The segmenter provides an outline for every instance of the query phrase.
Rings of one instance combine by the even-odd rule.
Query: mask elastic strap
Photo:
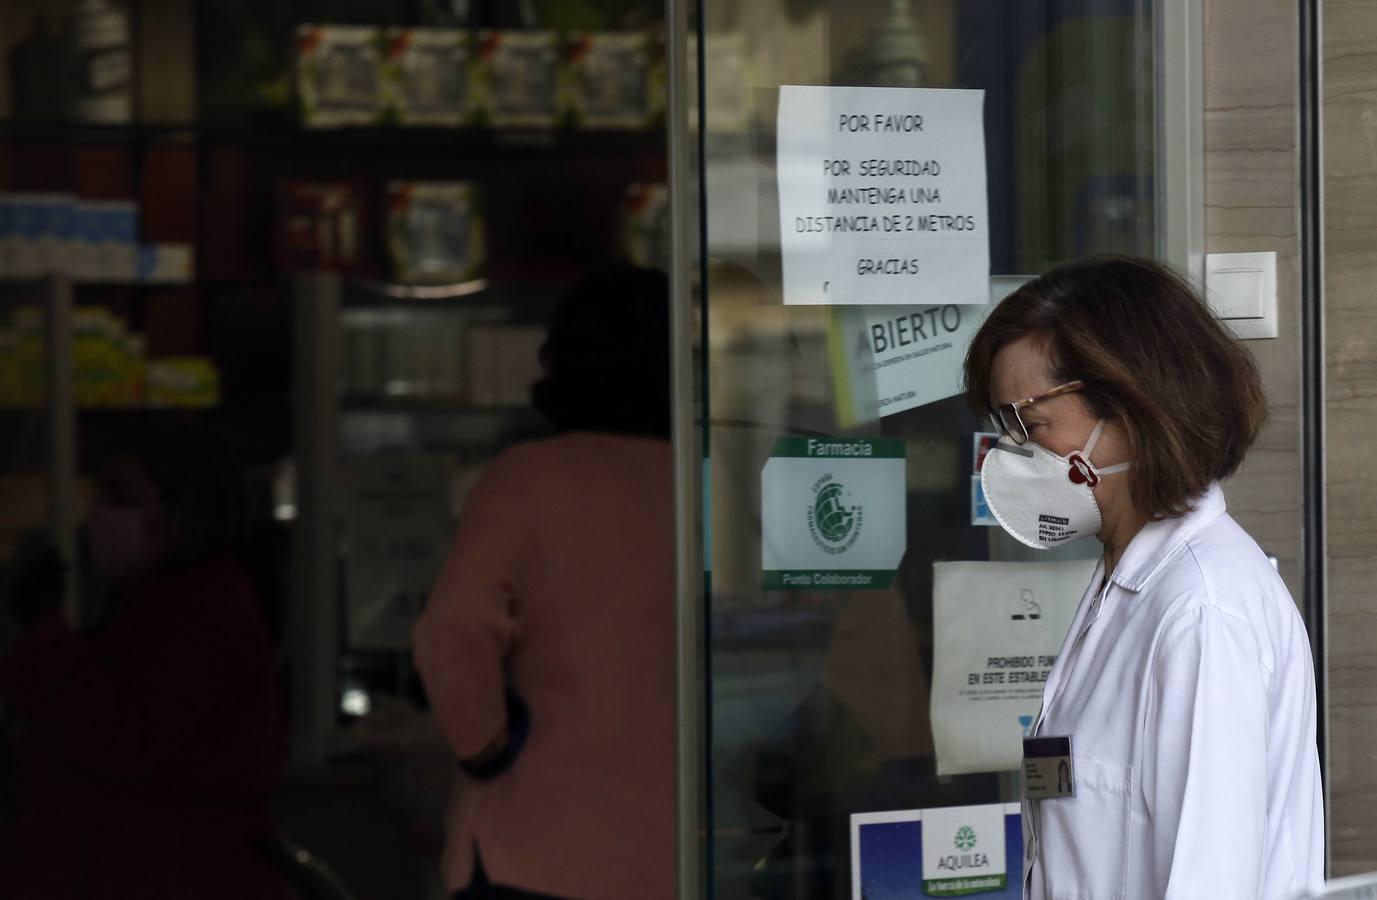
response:
[[[1105,419],[1099,419],[1093,430],[1082,453],[1083,459],[1092,466],[1097,475],[1113,474],[1124,471],[1130,468],[1134,461],[1130,460],[1109,466],[1101,467],[1095,466],[1090,462],[1093,451],[1101,436],[1105,425]]]
[[[1104,419],[1099,419],[1091,433],[1081,454],[1088,462],[1091,458],[1095,447],[1102,434],[1105,423]]]

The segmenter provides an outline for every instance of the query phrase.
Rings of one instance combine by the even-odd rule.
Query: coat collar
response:
[[[1196,500],[1190,510],[1183,516],[1152,521],[1133,537],[1110,580],[1124,589],[1135,592],[1142,590],[1170,557],[1202,528],[1225,513],[1226,505],[1222,489],[1215,482]]]

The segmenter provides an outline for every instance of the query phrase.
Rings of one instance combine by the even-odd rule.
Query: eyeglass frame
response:
[[[1082,380],[1073,380],[1053,388],[1041,394],[1019,400],[997,405],[991,413],[990,418],[998,430],[1016,445],[1021,446],[1030,440],[1028,428],[1019,415],[1019,410],[1037,403],[1084,389],[1085,385]],[[1021,440],[1009,426],[1005,418],[1006,411],[1017,425],[1022,435]]]

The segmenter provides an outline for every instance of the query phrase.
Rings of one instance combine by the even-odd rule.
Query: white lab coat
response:
[[[1293,897],[1323,881],[1323,811],[1316,737],[1315,683],[1307,633],[1288,590],[1262,551],[1225,511],[1223,493],[1214,485],[1185,517],[1151,522],[1133,539],[1107,583],[1100,563],[1047,681],[1036,734],[1071,736],[1075,795],[1065,799],[1024,801],[1024,895],[1037,900],[1127,900],[1173,898],[1264,900]]]

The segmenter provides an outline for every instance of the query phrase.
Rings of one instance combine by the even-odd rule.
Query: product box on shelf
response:
[[[138,204],[131,200],[85,200],[62,194],[15,193],[0,196],[0,275],[33,276],[51,273],[62,273],[77,281],[133,281],[139,278],[139,248],[140,213]]]
[[[74,256],[79,267],[76,274],[79,279],[97,281],[132,281],[138,278],[138,265],[139,205],[133,201],[121,200],[103,200],[99,201],[82,201],[76,205],[75,213],[79,226],[81,248]]]
[[[74,201],[69,194],[18,193],[9,195],[13,219],[13,232],[10,239],[12,269],[10,274],[25,276],[67,270],[73,245],[78,238]]]
[[[143,336],[129,333],[125,321],[103,307],[78,306],[73,309],[71,322],[72,386],[74,404],[81,408],[135,407],[141,405],[144,399],[145,343]],[[17,311],[9,327],[0,329],[0,407],[34,406],[42,402],[46,380],[46,349],[42,310],[37,307],[27,307]]]
[[[68,270],[73,278],[80,281],[97,281],[102,277],[102,262],[99,247],[107,227],[103,210],[98,202],[81,199],[75,201],[74,212],[76,237],[68,257]]]
[[[619,244],[622,255],[637,265],[669,271],[672,244],[669,193],[665,184],[634,183],[628,186],[619,213]]]
[[[476,34],[474,63],[472,69],[473,123],[498,128],[551,128],[557,121],[561,55],[558,34],[548,31],[481,31]]]
[[[385,37],[380,29],[369,27],[304,24],[298,26],[296,36],[296,83],[302,123],[307,126],[324,128],[378,124],[384,105],[381,72],[381,60]]]
[[[460,316],[408,309],[405,319],[389,332],[389,348],[392,361],[388,374],[387,389],[390,393],[424,397],[451,399],[458,397],[462,389],[458,359],[460,355]]]
[[[135,407],[142,404],[144,397],[144,382],[147,364],[145,339],[140,335],[130,333],[124,320],[102,307],[77,307],[73,313],[73,387],[74,399],[78,407],[91,408]]]
[[[579,32],[571,35],[566,44],[566,61],[561,80],[561,119],[574,127],[589,129],[643,129],[649,127],[663,111],[663,101],[655,102],[653,98],[652,70],[659,54],[658,43],[651,34],[644,32]]]
[[[5,342],[13,348],[13,353],[0,355],[6,364],[0,382],[6,391],[3,405],[29,407],[37,406],[42,400],[47,375],[43,310],[35,305],[16,309],[9,328],[4,331],[9,335]]]
[[[395,181],[388,185],[387,244],[395,280],[405,283],[449,283],[473,280],[481,275],[486,247],[484,220],[477,192],[473,185],[462,182]]]
[[[109,407],[116,405],[116,397],[125,392],[128,373],[125,364],[125,328],[123,322],[106,309],[98,307],[78,307],[73,310],[72,329],[73,381],[73,399],[80,408]]]
[[[194,248],[189,243],[156,243],[140,245],[138,260],[138,282],[154,284],[184,284],[192,282],[195,276],[195,261]]]
[[[220,384],[219,373],[213,361],[204,357],[189,356],[154,359],[148,362],[146,376],[146,405],[151,408],[211,408],[220,403]]]
[[[378,333],[384,326],[385,310],[364,308],[344,310],[341,316],[342,345],[341,366],[341,386],[345,393],[362,396],[374,396],[383,393],[384,387],[385,364],[383,343]]]
[[[464,388],[461,365],[464,317],[448,310],[362,308],[347,310],[343,317],[342,386],[346,394],[362,399],[390,396],[433,397],[454,400],[463,396]]]
[[[738,32],[709,33],[703,48],[703,78],[707,89],[706,104],[707,122],[704,130],[710,135],[738,135],[748,131],[756,114],[748,87],[753,77],[745,34]],[[697,82],[690,83],[689,117],[691,129],[699,129],[699,104],[696,96]],[[690,59],[697,58],[699,50],[697,35],[689,35],[688,55]]]
[[[464,336],[465,358],[467,362],[466,378],[469,401],[478,406],[501,407],[524,407],[530,403],[529,387],[542,376],[538,352],[545,339],[545,330],[539,327],[513,324],[470,325]]]
[[[67,30],[70,43],[70,67],[71,115],[76,121],[109,124],[127,124],[132,118],[133,49],[131,38],[130,15],[124,5],[103,0],[85,0],[76,6],[67,22]]]
[[[383,63],[384,122],[412,126],[459,126],[465,123],[469,112],[470,34],[460,29],[414,28],[388,30]]]
[[[112,397],[113,404],[121,407],[134,407],[142,405],[146,396],[147,344],[144,336],[136,334],[126,334],[119,349],[119,366]]]
[[[363,186],[350,182],[281,181],[276,186],[274,229],[274,258],[279,271],[302,269],[321,269],[347,271],[360,271],[367,267],[364,245],[367,223],[367,209]]]

